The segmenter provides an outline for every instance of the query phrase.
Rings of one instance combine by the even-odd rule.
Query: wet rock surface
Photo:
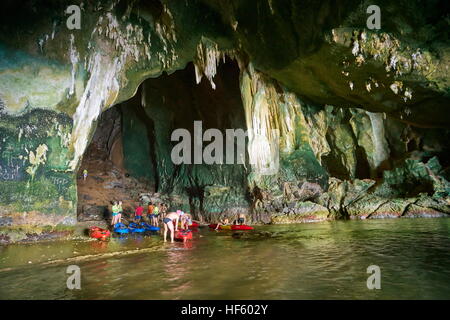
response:
[[[82,206],[81,211],[78,215],[78,221],[100,221],[106,219],[110,214],[110,213],[107,206],[97,206],[86,205]]]

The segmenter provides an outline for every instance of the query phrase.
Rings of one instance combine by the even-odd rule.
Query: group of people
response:
[[[152,225],[157,226],[159,222],[161,214],[163,217],[167,211],[167,207],[163,202],[158,205],[152,203],[148,203],[147,215]],[[112,215],[111,226],[121,222],[123,212],[122,201],[113,201],[111,210]],[[134,219],[136,222],[142,220],[144,213],[144,208],[142,204],[138,203],[135,210]]]
[[[245,224],[246,220],[246,218],[245,214],[241,214],[243,213],[239,214],[238,215],[237,219],[236,219],[234,224],[238,224],[241,225]],[[218,222],[216,227],[215,230],[218,230],[220,226],[224,226],[232,224],[230,223],[228,218],[224,218],[226,219],[221,220]]]
[[[164,237],[164,242],[168,241],[167,240],[167,232],[170,231],[170,236],[172,244],[174,241],[174,235],[178,228],[180,223],[180,228],[185,230],[189,228],[193,223],[192,217],[191,215],[180,210],[171,209],[168,213],[163,219],[163,225],[164,229],[163,233]]]
[[[158,226],[159,222],[162,218],[160,217],[164,217],[166,213],[168,208],[166,204],[162,203],[156,204],[157,203],[153,204],[154,203],[150,202],[147,207],[147,217],[149,218],[150,222],[153,226]],[[139,203],[135,211],[135,215],[134,217],[135,221],[140,221],[143,217],[144,211],[144,207]]]
[[[173,208],[169,208],[165,203],[154,204],[150,202],[147,207],[147,216],[153,226],[158,226],[162,221],[163,227],[164,242],[167,242],[167,234],[169,230],[171,242],[174,242],[174,237],[179,228],[186,231],[193,223],[192,216],[188,213],[186,213],[181,210],[177,210]],[[114,225],[121,222],[123,210],[122,205],[122,201],[114,201],[112,207],[112,219],[111,224]],[[134,218],[135,222],[143,220],[144,212],[144,206],[139,202],[135,210]],[[244,214],[239,214],[236,220],[236,224],[245,224],[246,218]],[[225,218],[217,224],[216,230],[221,226],[230,224],[229,219]]]
[[[188,229],[192,225],[193,221],[191,215],[180,210],[169,209],[167,205],[163,203],[156,204],[150,202],[147,207],[147,216],[151,225],[158,226],[162,221],[164,229],[164,241],[167,242],[167,231],[170,231],[171,242],[174,242],[174,232],[178,231],[178,227],[184,230]],[[114,201],[112,205],[112,215],[111,226],[121,222],[123,212],[122,201]],[[138,203],[134,215],[134,221],[138,222],[142,220],[144,216],[144,206],[140,203]]]

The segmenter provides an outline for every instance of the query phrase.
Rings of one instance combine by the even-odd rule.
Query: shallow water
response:
[[[96,241],[65,241],[0,247],[0,299],[7,299],[450,299],[450,218],[430,219],[403,219],[327,222],[310,224],[261,226],[239,238],[240,234],[229,231],[212,231],[202,227],[190,243],[163,244],[159,235],[147,237],[136,236],[125,239],[113,239],[107,243]],[[78,265],[81,270],[81,290],[67,290],[66,282],[69,275],[65,271],[69,265]],[[381,270],[381,290],[368,290],[366,283],[369,276],[366,271],[369,265],[378,265]]]

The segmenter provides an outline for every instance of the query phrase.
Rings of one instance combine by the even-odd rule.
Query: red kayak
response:
[[[254,228],[250,226],[246,225],[221,225],[220,227],[219,225],[219,230],[253,230]],[[217,224],[211,224],[210,223],[209,228],[215,229],[217,226]]]
[[[191,225],[188,227],[193,228],[198,228],[199,226],[199,224],[198,223],[193,221]]]
[[[191,225],[189,225],[189,228],[198,228],[200,225],[196,222],[193,221]],[[175,221],[172,221],[173,225],[175,225]],[[181,226],[180,222],[179,225],[180,226]]]
[[[176,240],[180,240],[184,242],[193,238],[191,230],[178,230],[177,232],[176,230],[174,237]]]
[[[254,228],[250,226],[246,225],[232,225],[231,228],[231,230],[253,230]]]
[[[109,230],[93,226],[94,227],[90,227],[89,232],[89,236],[92,238],[94,238],[99,240],[106,241],[108,237],[109,238],[111,234]]]

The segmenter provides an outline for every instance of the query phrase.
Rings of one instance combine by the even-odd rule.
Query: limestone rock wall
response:
[[[382,29],[369,31],[366,26],[368,1],[255,1],[165,0],[51,1],[28,0],[25,5],[16,1],[6,0],[0,6],[0,223],[2,228],[74,225],[77,207],[75,176],[84,153],[94,134],[98,118],[102,112],[135,96],[141,83],[182,69],[193,62],[195,79],[185,79],[186,83],[204,85],[220,91],[220,63],[233,58],[239,66],[239,95],[233,94],[231,100],[238,96],[243,117],[222,124],[220,107],[209,114],[193,103],[186,103],[186,109],[174,110],[164,105],[161,93],[143,89],[140,118],[146,121],[145,129],[150,136],[148,177],[160,189],[181,197],[179,203],[205,215],[245,210],[258,222],[309,221],[340,217],[375,217],[379,211],[413,216],[422,211],[448,212],[448,137],[449,75],[448,6],[445,1],[378,1],[382,12]],[[224,169],[219,166],[175,167],[167,161],[169,131],[181,125],[171,115],[191,112],[183,121],[201,119],[221,128],[228,126],[242,127],[252,132],[247,153],[253,164],[243,168]],[[66,28],[68,5],[79,5],[82,18],[81,30]],[[260,174],[271,150],[279,150],[279,171],[272,175]],[[266,150],[258,136],[263,135],[269,142]],[[164,90],[176,98],[177,91],[163,86]],[[172,105],[183,105],[185,101],[174,101]],[[125,137],[124,150],[131,144]],[[417,191],[409,192],[410,186],[417,186]]]

